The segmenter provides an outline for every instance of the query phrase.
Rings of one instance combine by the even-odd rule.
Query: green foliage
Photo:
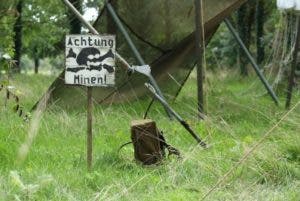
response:
[[[219,29],[210,42],[206,50],[206,56],[208,67],[213,70],[221,68],[221,69],[228,68],[235,68],[239,67],[239,61],[238,57],[240,53],[239,52],[239,46],[229,31],[227,27],[223,23]],[[280,24],[282,25],[282,21],[280,21],[280,12],[277,10],[275,1],[266,2],[265,11],[264,34],[263,41],[265,48],[266,54],[265,59],[261,65],[262,68],[270,62],[269,58],[274,54],[274,49],[269,48],[273,46],[274,40],[276,36],[277,31]],[[249,49],[251,53],[254,57],[257,57],[256,46],[255,41],[256,35],[255,30],[255,26],[253,26],[251,32],[251,40],[249,45]],[[236,15],[232,14],[233,24],[236,25],[237,23]]]
[[[42,59],[46,57],[53,57],[60,53],[61,53],[60,43],[64,38],[65,34],[69,28],[66,24],[66,17],[64,4],[60,1],[50,1],[28,0],[24,0],[22,18],[23,33],[22,44],[23,48],[22,50],[23,54],[27,54],[31,59]],[[13,28],[16,18],[19,14],[15,9],[17,1],[5,1],[5,3],[1,2],[0,11],[0,39],[0,53],[6,53],[13,57],[14,53],[14,35]],[[4,66],[0,65],[3,71]]]
[[[4,89],[8,86],[9,86],[9,72],[12,67],[14,67],[15,63],[10,57],[10,55],[6,53],[2,55],[1,56],[1,51],[0,54],[0,89],[1,89],[0,91]]]
[[[64,36],[68,29],[68,26],[66,26],[66,18],[64,6],[61,1],[48,1],[50,2],[35,0],[31,0],[26,2],[24,12],[24,37],[23,41],[24,45],[24,53],[29,55],[33,59],[37,58],[42,59],[46,57],[52,57],[60,53],[61,49],[55,46],[63,40]]]
[[[205,53],[206,60],[208,64],[210,69],[214,70],[218,69],[218,70],[226,68],[235,68],[237,65],[237,61],[238,49],[239,47],[237,43],[232,36],[225,24],[222,24],[219,29],[216,35],[213,37],[208,46]]]
[[[0,55],[2,52],[2,54],[6,53],[10,55],[12,57],[14,53],[14,49],[13,38],[14,33],[13,32],[13,25],[17,14],[14,8],[16,1],[1,1],[0,6],[0,36],[1,40],[0,41]]]

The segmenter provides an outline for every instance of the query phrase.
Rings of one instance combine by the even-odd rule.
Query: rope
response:
[[[168,52],[168,50],[165,50],[160,47],[155,45],[149,41],[145,39],[136,32],[117,12],[116,13],[121,22],[127,27],[129,31],[141,41],[144,43],[157,50],[164,54]]]

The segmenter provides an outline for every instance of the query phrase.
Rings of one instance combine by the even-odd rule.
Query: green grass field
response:
[[[205,121],[198,121],[196,117],[196,78],[191,76],[177,100],[171,104],[192,126],[205,140],[211,146],[205,150],[197,146],[192,138],[176,121],[170,122],[159,105],[155,106],[150,115],[164,132],[168,141],[182,152],[183,160],[172,156],[168,158],[159,166],[144,167],[134,162],[132,145],[127,146],[118,153],[119,146],[130,140],[130,121],[142,118],[143,112],[141,108],[146,102],[140,101],[118,105],[96,107],[94,113],[94,164],[92,172],[88,172],[86,166],[86,111],[82,108],[69,112],[56,108],[48,109],[40,120],[35,118],[28,124],[12,112],[12,102],[7,107],[3,107],[4,93],[0,91],[0,200],[131,200],[200,200],[240,159],[267,132],[288,112],[283,109],[285,94],[280,92],[281,106],[277,108],[267,95],[257,78],[253,77],[242,79],[235,73],[219,72],[208,76],[207,93],[208,116]],[[231,174],[205,199],[207,200],[300,200],[300,106],[298,106],[271,132],[269,137]],[[19,91],[22,105],[28,110],[43,93],[53,78],[39,75],[22,75],[12,78],[12,83]],[[294,106],[300,99],[299,89],[295,94],[293,101]]]

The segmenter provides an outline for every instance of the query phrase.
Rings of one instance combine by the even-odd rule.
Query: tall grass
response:
[[[131,120],[141,118],[143,114],[142,108],[147,102],[143,101],[107,106],[97,106],[94,111],[94,160],[92,173],[87,171],[85,147],[86,139],[86,113],[83,108],[72,111],[64,111],[57,106],[47,110],[40,119],[39,129],[31,144],[29,151],[23,162],[18,161],[18,151],[27,138],[30,124],[24,122],[13,113],[9,107],[5,108],[1,105],[0,128],[0,200],[200,200],[229,169],[233,167],[248,150],[286,113],[282,107],[276,107],[267,95],[259,95],[265,91],[256,78],[240,79],[222,72],[220,76],[214,75],[214,80],[209,77],[208,96],[208,115],[206,121],[198,122],[196,112],[196,78],[192,76],[178,98],[172,105],[210,145],[210,149],[204,150],[197,146],[192,138],[178,123],[169,121],[160,105],[155,104],[150,116],[164,132],[169,143],[180,149],[183,155],[181,160],[171,156],[165,160],[163,164],[159,166],[143,167],[134,162],[132,146],[128,146],[118,152],[119,146],[130,139],[129,125]],[[300,196],[300,151],[299,147],[300,139],[299,135],[300,125],[300,108],[297,107],[271,134],[256,151],[240,166],[213,193],[208,196],[206,200],[297,200]],[[21,100],[25,107],[30,108],[47,87],[52,78],[41,76],[22,76],[14,78],[13,83],[24,93]],[[295,94],[294,103],[300,100],[299,90]]]

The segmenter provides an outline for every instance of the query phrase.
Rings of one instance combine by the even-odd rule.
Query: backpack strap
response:
[[[179,150],[174,147],[170,145],[169,144],[166,148],[168,149],[169,155],[169,156],[173,154],[177,156],[179,158],[181,158],[181,155]]]
[[[169,156],[173,154],[177,156],[179,158],[181,158],[181,155],[179,150],[167,143],[163,135],[163,131],[159,131],[160,145],[162,150],[164,150],[165,147],[167,149],[169,154],[167,155]]]
[[[125,143],[120,146],[118,150],[119,153],[121,149],[128,145],[134,143],[131,141],[126,143]]]

